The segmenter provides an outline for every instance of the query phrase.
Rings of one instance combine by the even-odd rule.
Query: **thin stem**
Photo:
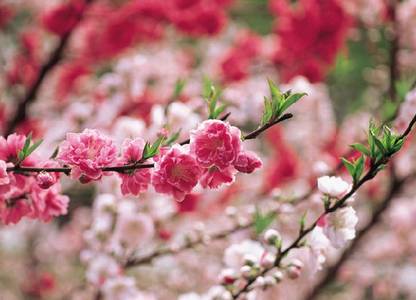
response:
[[[157,250],[150,254],[146,256],[135,258],[132,257],[127,260],[124,266],[126,268],[134,267],[139,265],[151,263],[153,259],[154,259],[160,256],[171,254],[175,254],[187,249],[189,249],[199,245],[204,244],[208,241],[222,239],[226,238],[230,235],[241,230],[247,229],[253,226],[254,222],[253,221],[245,225],[240,225],[228,230],[221,232],[208,236],[202,236],[195,240],[184,244],[178,247],[174,248],[170,247],[171,248],[165,248]]]
[[[273,121],[271,121],[262,126],[256,130],[244,136],[244,140],[254,139],[256,138],[263,132],[269,128],[281,122],[291,118],[293,117],[293,114],[290,113],[286,113],[279,118]]]

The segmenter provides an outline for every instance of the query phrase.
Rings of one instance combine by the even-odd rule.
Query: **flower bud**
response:
[[[244,253],[243,260],[243,265],[253,266],[256,263],[257,259],[255,255],[250,253],[246,253],[245,255]]]
[[[269,252],[265,252],[262,256],[260,262],[260,266],[263,268],[268,269],[273,267],[276,259],[275,255]]]
[[[240,268],[240,273],[243,278],[248,279],[253,276],[252,268],[250,266],[246,265],[245,265]]]
[[[42,189],[47,189],[51,187],[55,182],[55,181],[52,175],[51,174],[44,171],[42,171],[37,175],[36,180],[37,185]]]
[[[277,280],[275,281],[280,282],[283,278],[284,277],[283,273],[279,270],[277,270],[272,276]]]
[[[290,279],[294,279],[298,278],[301,274],[301,270],[303,266],[303,264],[300,260],[296,259],[292,260],[292,261],[287,269],[287,274]]]
[[[225,269],[223,270],[222,270],[219,276],[219,282],[224,285],[233,284],[237,278],[235,271],[232,269]]]
[[[276,246],[281,241],[281,237],[278,231],[277,231],[273,229],[270,229],[266,231],[263,238],[265,243],[269,245],[273,245]]]

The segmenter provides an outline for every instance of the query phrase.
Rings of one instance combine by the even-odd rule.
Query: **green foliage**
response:
[[[366,134],[368,142],[368,148],[360,143],[349,144],[349,146],[361,152],[362,154],[360,158],[351,162],[341,157],[342,162],[345,164],[355,183],[359,181],[364,171],[364,168],[366,156],[370,158],[372,164],[380,164],[375,171],[376,173],[387,168],[386,164],[392,155],[399,151],[403,145],[405,140],[398,135],[394,135],[389,127],[383,124],[376,126],[373,119],[370,119],[368,132]]]
[[[281,93],[277,86],[273,82],[270,78],[268,78],[269,88],[270,88],[271,100],[264,96],[264,101],[265,107],[260,125],[263,126],[268,123],[276,121],[290,106],[294,104],[302,97],[307,93],[298,93],[292,94],[290,90],[284,93]]]
[[[59,144],[55,149],[53,153],[50,157],[50,159],[54,159],[56,158],[58,154],[60,149]]]
[[[363,153],[360,158],[351,162],[345,159],[346,158],[341,158],[342,161],[347,168],[349,172],[353,179],[354,184],[358,182],[361,178],[362,175],[364,171],[364,167],[366,159],[366,157]]]
[[[148,142],[146,142],[143,152],[141,160],[144,161],[148,159],[157,155],[160,151],[159,147],[162,143],[165,137],[165,135],[162,135],[155,141],[153,145],[152,145]]]
[[[300,221],[300,230],[303,231],[305,227],[307,212],[306,210],[305,212],[301,218]]]
[[[176,132],[172,133],[172,135],[165,141],[164,141],[163,145],[169,147],[173,145],[174,143],[175,142],[176,142],[180,135],[182,128],[180,129]]]
[[[214,84],[209,78],[205,77],[204,78],[204,83],[203,96],[207,105],[208,110],[209,114],[208,118],[211,119],[216,119],[224,110],[227,106],[226,104],[221,105],[217,107],[218,100],[221,95],[223,91],[222,89],[217,89]]]
[[[174,91],[172,97],[173,100],[177,99],[180,95],[185,87],[186,87],[187,81],[187,79],[178,79],[176,82]]]
[[[31,146],[30,147],[32,136],[32,131],[28,136],[25,141],[24,146],[22,150],[18,150],[19,164],[21,164],[24,160],[25,159],[38,148],[43,141],[44,140],[40,140],[36,142]]]
[[[260,210],[256,205],[256,208],[253,216],[254,222],[253,228],[255,233],[259,235],[275,220],[276,216],[276,215],[272,214],[274,215],[267,214],[263,215]]]

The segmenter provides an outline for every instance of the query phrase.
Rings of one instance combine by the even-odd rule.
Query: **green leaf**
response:
[[[32,136],[32,132],[30,132],[25,141],[25,143],[22,151],[24,151],[22,152],[26,155],[28,149],[31,141]]]
[[[208,76],[204,76],[203,79],[203,91],[202,95],[205,99],[209,99],[211,95],[213,86],[213,84],[211,80]]]
[[[378,168],[377,166],[376,173],[377,173],[388,168],[388,166],[384,164],[380,165]]]
[[[256,234],[260,235],[271,223],[275,220],[276,216],[275,214],[271,215],[262,215],[261,211],[260,211],[259,207],[256,206],[256,209],[253,216],[254,219],[254,223],[253,228]]]
[[[54,151],[52,155],[51,154],[50,159],[55,159],[57,156],[59,152],[60,148],[61,147],[57,146]]]
[[[349,161],[342,157],[340,158],[341,160],[347,168],[349,172],[353,179],[356,175],[355,170],[355,166]]]
[[[350,144],[349,146],[355,149],[356,149],[370,157],[371,157],[371,153],[369,149],[366,148],[363,144],[359,143],[353,143],[355,144]]]
[[[303,230],[305,226],[306,219],[307,213],[307,211],[305,211],[305,212],[301,218],[300,221],[300,227],[302,231],[303,231]]]
[[[402,147],[404,145],[405,139],[400,139],[402,140],[396,140],[396,143],[395,141],[394,145],[391,150],[391,154],[393,154],[399,151]]]
[[[377,137],[373,135],[373,139],[375,144],[380,151],[383,155],[387,155],[388,153],[387,149],[386,149],[382,143]],[[370,134],[372,134],[371,131]]]
[[[150,143],[148,142],[146,142],[143,150],[142,156],[142,160],[145,160],[151,157],[152,157],[150,151]]]
[[[180,129],[176,132],[172,133],[172,135],[166,140],[164,144],[166,145],[164,146],[170,146],[179,138],[182,128]]]
[[[364,169],[366,158],[366,157],[363,153],[360,158],[356,161],[355,166],[355,171],[354,182],[358,182],[361,178],[362,174],[364,173]]]
[[[270,90],[270,95],[271,93],[272,100],[278,99],[278,98],[280,99],[281,94],[279,89],[278,88],[274,83],[268,76],[267,78]]]
[[[213,117],[213,119],[217,119],[220,114],[224,111],[227,106],[227,104],[224,104],[220,106],[215,110]]]
[[[263,126],[268,123],[271,118],[273,114],[272,112],[272,108],[269,99],[266,97],[264,97],[265,111],[264,109],[262,120],[260,125]]]
[[[300,98],[308,94],[304,93],[297,93],[290,96],[284,101],[280,108],[279,115],[283,113],[285,111],[292,105],[296,103]]]
[[[25,156],[22,150],[17,150],[19,159],[19,164],[24,161]]]
[[[31,146],[27,151],[25,155],[25,159],[27,157],[34,151],[38,148],[43,141],[44,140],[40,140],[38,141]]]
[[[174,91],[172,97],[172,99],[177,99],[180,95],[185,87],[187,83],[187,79],[178,79],[176,82]]]
[[[160,136],[150,148],[150,150],[149,150],[152,156],[152,157],[158,154],[159,152],[159,147],[162,143],[165,138],[165,134],[161,136]]]

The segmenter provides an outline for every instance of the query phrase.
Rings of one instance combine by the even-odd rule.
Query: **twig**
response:
[[[319,219],[328,213],[334,212],[338,209],[344,206],[346,201],[366,182],[372,179],[376,176],[378,167],[390,160],[390,156],[387,156],[377,162],[372,164],[370,168],[363,178],[353,185],[352,189],[343,197],[331,207],[327,210],[311,225],[306,229],[301,230],[298,236],[292,244],[278,254],[275,261],[274,266],[269,268],[264,269],[259,276],[265,275],[267,272],[276,267],[280,267],[281,260],[293,249],[300,247],[300,243],[306,235],[310,233],[317,225]],[[258,276],[256,276],[248,281],[246,285],[239,291],[233,295],[233,299],[238,299],[240,295],[241,295],[250,290],[253,283],[254,283]],[[413,119],[409,124],[407,128],[403,134],[395,141],[395,144],[404,139],[410,132],[413,126],[416,121],[416,114]]]
[[[381,216],[389,207],[394,198],[395,194],[399,192],[403,187],[405,182],[415,177],[415,174],[411,174],[402,179],[398,180],[393,180],[391,189],[384,199],[381,204],[373,213],[371,220],[367,224],[367,225],[360,230],[348,248],[344,252],[336,264],[327,269],[326,275],[322,279],[309,293],[305,300],[312,300],[316,299],[321,291],[336,278],[336,274],[345,261],[349,259],[363,239],[363,237],[381,221]]]

